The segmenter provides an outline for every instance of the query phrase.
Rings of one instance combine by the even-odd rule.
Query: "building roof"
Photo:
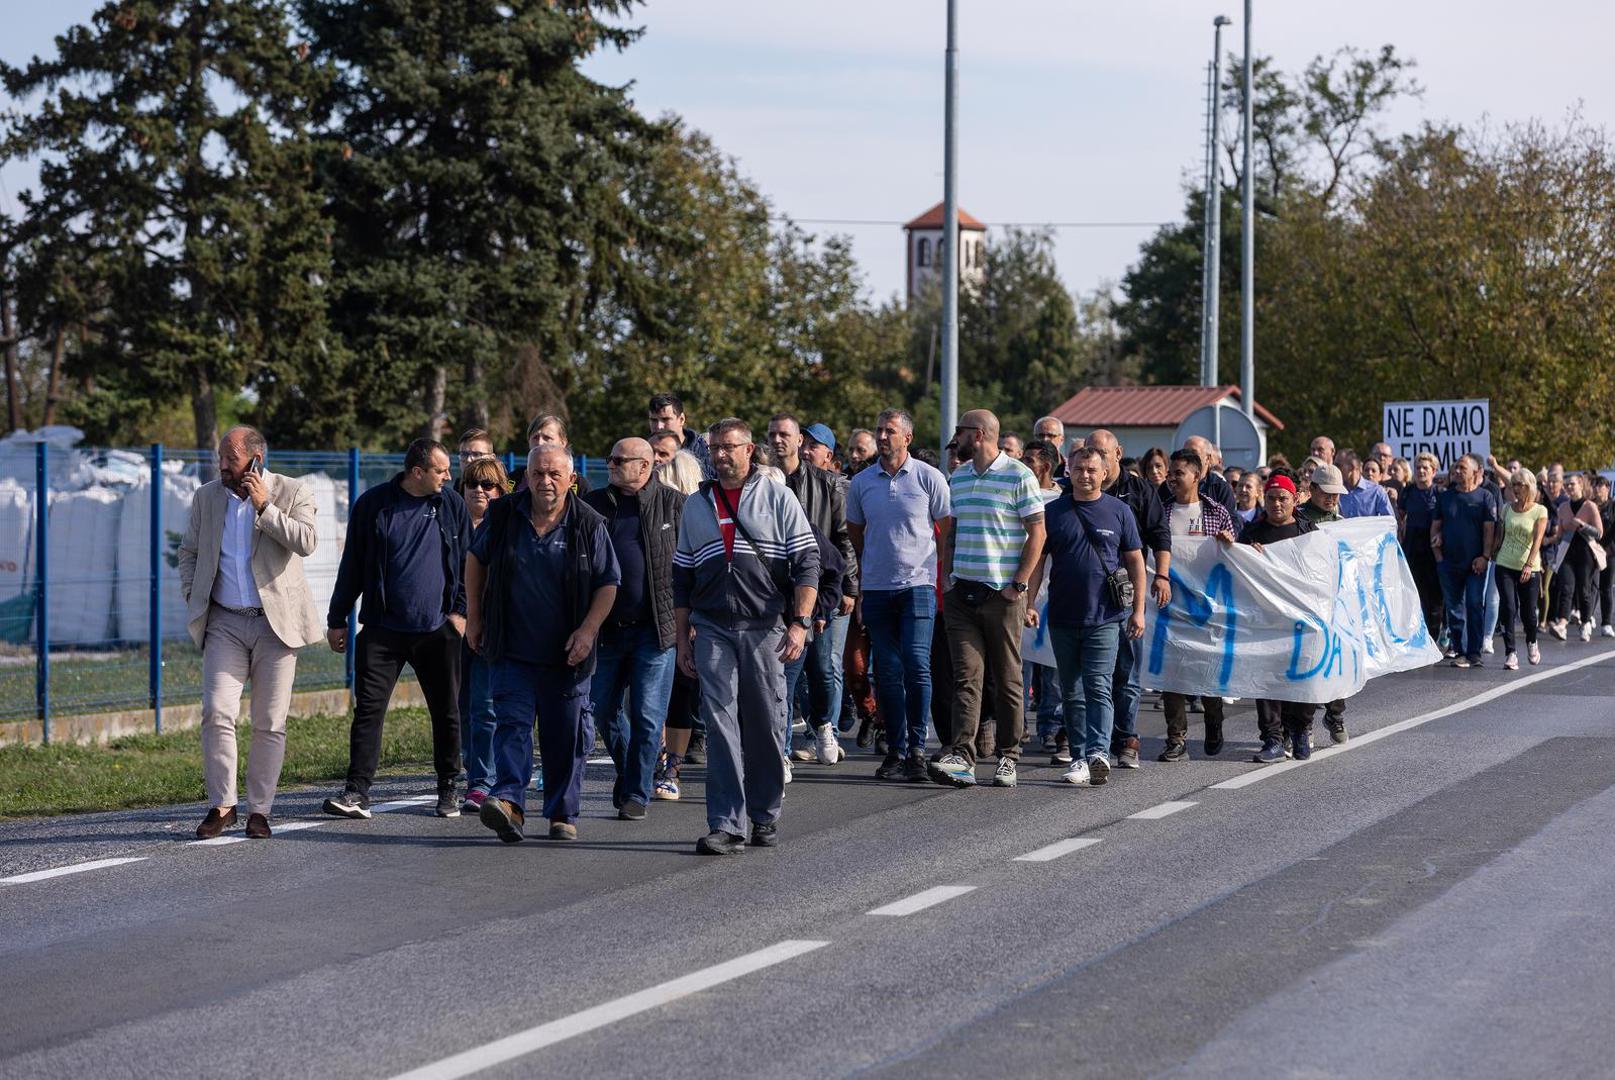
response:
[[[1178,425],[1197,409],[1230,398],[1237,402],[1241,399],[1239,386],[1227,385],[1218,387],[1186,386],[1132,386],[1128,387],[1090,386],[1080,391],[1051,413],[1067,425],[1094,427],[1162,427]],[[1282,422],[1258,402],[1254,406],[1255,415],[1272,429],[1284,429]]]
[[[944,203],[940,202],[929,210],[904,225],[904,230],[931,229],[943,229],[945,222]],[[958,221],[960,228],[973,231],[986,231],[986,226],[960,207],[958,214]]]

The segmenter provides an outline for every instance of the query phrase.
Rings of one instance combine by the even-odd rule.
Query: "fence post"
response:
[[[516,463],[516,455],[512,452],[508,452],[504,455],[505,461],[505,469],[507,477],[514,474]]]
[[[46,442],[36,443],[36,550],[35,565],[36,617],[36,699],[38,716],[41,722],[43,743],[50,744],[50,695],[48,554],[49,493]]]
[[[164,485],[162,444],[156,443],[150,447],[150,462],[151,478],[149,515],[150,529],[149,670],[150,705],[153,710],[155,733],[162,734],[163,678],[161,583],[161,571],[164,545],[163,506]]]
[[[355,681],[355,657],[357,626],[356,607],[348,613],[347,628],[347,643],[345,651],[345,685],[351,695]],[[360,479],[360,450],[356,447],[351,447],[348,453],[348,518],[351,525],[354,505],[358,496],[358,490]]]

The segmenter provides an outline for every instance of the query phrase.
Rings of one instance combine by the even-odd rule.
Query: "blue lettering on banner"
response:
[[[1148,668],[1151,676],[1162,673],[1167,630],[1174,609],[1179,609],[1188,622],[1197,627],[1206,627],[1218,609],[1217,600],[1221,600],[1221,609],[1225,616],[1223,624],[1223,649],[1219,671],[1218,689],[1226,688],[1232,676],[1237,623],[1232,574],[1226,565],[1220,562],[1207,574],[1207,592],[1202,593],[1190,587],[1174,568],[1168,568],[1173,595],[1167,606],[1157,612]]]
[[[1394,533],[1387,533],[1379,540],[1373,580],[1373,591],[1379,620],[1389,640],[1393,645],[1421,649],[1429,639],[1422,611],[1418,612],[1418,621],[1410,634],[1405,636],[1398,634],[1387,600],[1385,586],[1385,572],[1388,555],[1393,551],[1399,564],[1404,564],[1406,560]]]

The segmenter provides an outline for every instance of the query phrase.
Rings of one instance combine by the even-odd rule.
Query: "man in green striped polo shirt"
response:
[[[1028,582],[1041,554],[1044,538],[1043,501],[1035,475],[1024,465],[998,449],[999,421],[990,411],[974,410],[960,418],[954,437],[962,464],[950,475],[951,517],[943,533],[944,619],[953,665],[952,744],[930,768],[937,783],[965,786],[975,785],[975,750],[985,682],[991,675],[998,758],[994,786],[1014,787],[1023,723],[1021,636],[1027,602]]]

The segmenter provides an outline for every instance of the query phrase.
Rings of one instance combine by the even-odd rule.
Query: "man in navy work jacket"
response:
[[[509,844],[524,839],[524,793],[531,778],[535,719],[543,752],[544,810],[551,840],[575,841],[584,765],[592,734],[591,679],[595,669],[597,637],[615,602],[621,575],[605,518],[572,493],[574,466],[568,449],[547,444],[531,450],[528,461],[529,490],[493,502],[465,563],[469,604],[468,643],[488,661],[496,721],[494,740],[495,784],[480,809],[480,820]]]
[[[390,698],[405,663],[414,670],[431,717],[438,816],[453,817],[460,813],[454,780],[460,768],[458,706],[461,640],[465,629],[466,599],[461,570],[470,539],[469,515],[462,498],[449,487],[450,458],[442,443],[419,438],[406,451],[403,471],[387,483],[366,490],[354,503],[327,619],[327,639],[334,652],[347,650],[347,619],[361,593],[363,597],[355,653],[354,716],[350,736],[350,763],[343,793],[323,803],[326,813],[360,820],[371,817],[368,792],[378,765],[384,717]]]

